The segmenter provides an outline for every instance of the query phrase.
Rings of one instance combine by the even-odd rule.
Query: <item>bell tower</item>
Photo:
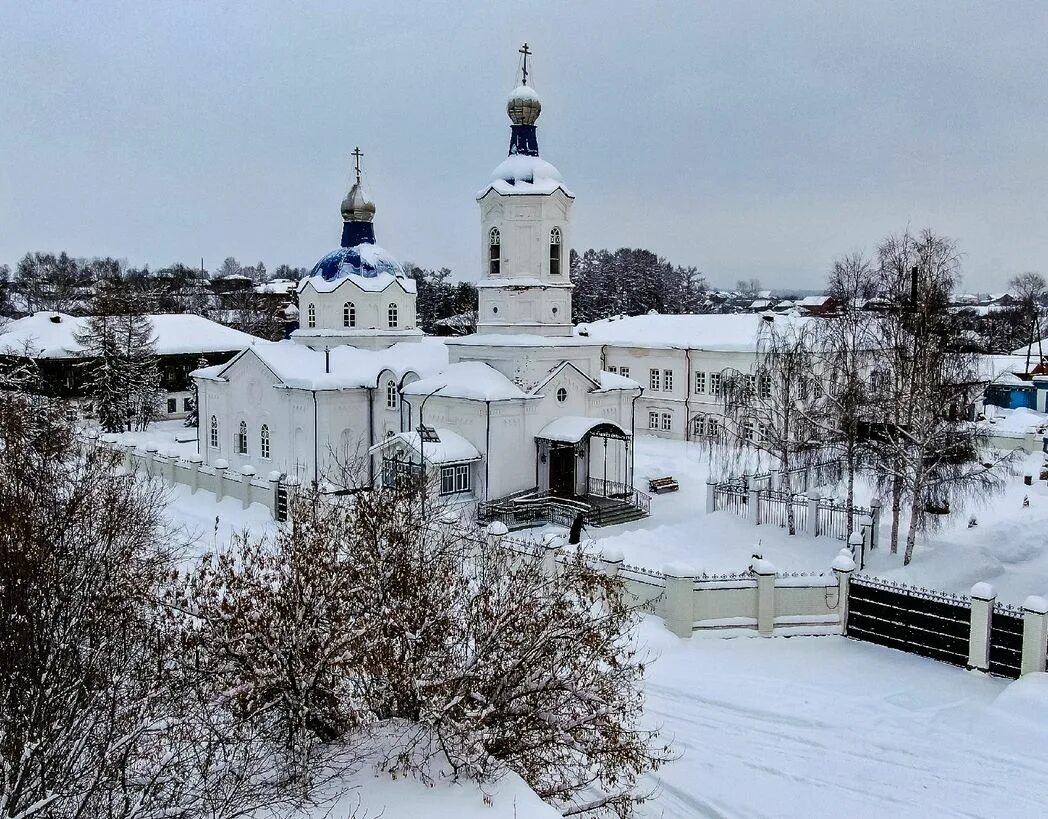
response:
[[[541,112],[541,99],[528,84],[528,59],[532,53],[526,42],[519,51],[523,55],[521,85],[512,91],[507,102],[507,113],[512,124],[508,157],[493,170],[489,183],[477,196],[481,214],[481,278],[479,282],[478,333],[531,334],[546,336],[572,336],[572,285],[570,278],[570,215],[575,196],[563,185],[559,170],[539,156],[536,122]]]

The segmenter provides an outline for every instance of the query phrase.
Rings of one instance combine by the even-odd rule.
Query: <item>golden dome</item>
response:
[[[521,85],[510,94],[507,103],[507,113],[513,125],[524,125],[531,126],[535,125],[541,111],[541,105],[540,98],[533,89],[526,85]]]
[[[341,212],[344,222],[372,222],[376,211],[375,203],[366,192],[359,178],[347,194],[341,204]]]

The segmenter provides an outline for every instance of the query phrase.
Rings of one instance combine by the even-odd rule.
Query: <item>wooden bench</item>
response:
[[[667,492],[677,491],[680,488],[678,483],[672,476],[664,476],[666,477],[655,478],[648,481],[649,492],[656,494],[661,494]]]

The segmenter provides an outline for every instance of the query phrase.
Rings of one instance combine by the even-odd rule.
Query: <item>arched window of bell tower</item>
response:
[[[501,250],[501,238],[499,229],[496,227],[492,227],[489,233],[489,276],[497,276],[500,272]]]
[[[549,241],[549,265],[551,275],[561,275],[561,259],[562,237],[561,231],[559,227],[553,227],[550,232]]]

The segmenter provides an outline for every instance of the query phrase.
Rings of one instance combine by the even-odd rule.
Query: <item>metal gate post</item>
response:
[[[969,643],[968,669],[988,670],[989,666],[991,619],[996,597],[995,591],[989,583],[982,582],[974,584],[970,592],[971,602],[971,613]]]

